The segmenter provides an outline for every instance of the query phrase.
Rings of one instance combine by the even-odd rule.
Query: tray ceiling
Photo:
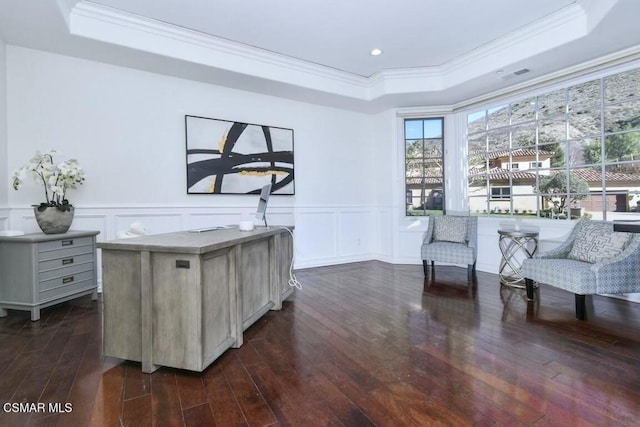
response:
[[[640,38],[635,17],[640,16],[640,2],[635,0],[451,0],[404,0],[400,2],[357,0],[342,2],[311,0],[238,0],[231,2],[204,0],[42,0],[35,2],[0,0],[0,35],[8,44],[38,49],[226,86],[311,102],[370,112],[395,107],[452,105],[556,74],[568,73],[589,63],[635,59],[640,55]],[[383,54],[375,57],[368,54],[372,48],[382,48]]]

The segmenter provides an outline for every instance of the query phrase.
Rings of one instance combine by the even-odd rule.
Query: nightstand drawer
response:
[[[93,257],[90,253],[88,259],[81,262],[76,258],[69,258],[74,260],[74,262],[59,268],[54,268],[40,271],[38,275],[38,281],[41,283],[56,278],[73,275],[73,274],[94,269]],[[61,260],[56,260],[59,266]]]
[[[43,253],[47,252],[73,248],[83,246],[89,246],[89,251],[92,251],[91,246],[93,245],[94,237],[68,237],[66,238],[62,238],[59,240],[54,240],[50,241],[40,242],[38,246],[38,251],[40,254],[39,258],[42,259]]]
[[[41,295],[45,291],[58,288],[73,286],[79,282],[89,280],[94,281],[94,275],[93,264],[82,265],[76,266],[78,271],[69,271],[68,274],[40,281],[40,291]]]
[[[37,255],[39,261],[45,261],[54,259],[65,258],[71,256],[94,252],[93,251],[93,245],[85,245],[81,246],[71,246],[67,248],[62,248],[54,250],[44,251],[40,251]]]
[[[59,287],[40,292],[39,299],[39,303],[45,303],[49,301],[58,299],[63,298],[75,294],[84,290],[91,290],[96,288],[95,283],[92,278],[89,280],[79,281],[75,281]]]
[[[89,261],[93,260],[93,246],[86,246],[84,247],[79,247],[63,250],[45,253],[38,255],[47,255],[44,257],[40,257],[38,264],[38,271],[41,272],[49,270],[53,268],[57,268]]]

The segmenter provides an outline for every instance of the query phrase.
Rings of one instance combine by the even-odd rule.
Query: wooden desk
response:
[[[161,366],[202,371],[229,347],[240,347],[243,342],[242,332],[271,309],[280,310],[283,301],[294,291],[287,283],[293,250],[291,237],[284,227],[268,227],[246,232],[235,229],[221,229],[198,233],[180,232],[145,236],[99,243],[102,253],[104,316],[104,355],[141,362],[143,372],[151,373]]]

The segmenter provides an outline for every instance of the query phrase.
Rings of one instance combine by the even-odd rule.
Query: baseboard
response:
[[[361,256],[345,257],[335,258],[333,257],[329,258],[311,259],[302,261],[296,260],[295,265],[295,270],[317,267],[345,264],[349,263],[375,260],[375,258],[366,254]]]

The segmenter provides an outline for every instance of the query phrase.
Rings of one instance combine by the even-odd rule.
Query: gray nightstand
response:
[[[8,237],[0,236],[0,318],[7,315],[7,309],[26,310],[31,311],[31,321],[39,320],[41,308],[89,294],[96,298],[97,286],[96,236],[99,231],[71,231],[61,234],[49,234],[37,233]]]

